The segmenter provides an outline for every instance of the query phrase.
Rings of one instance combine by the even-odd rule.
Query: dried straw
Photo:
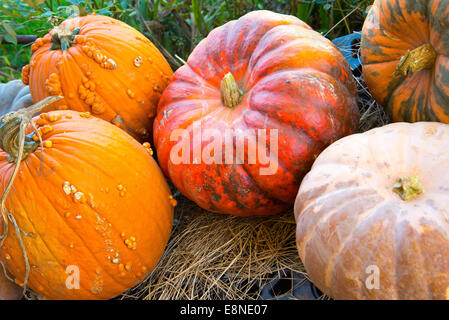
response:
[[[298,273],[305,273],[298,257],[295,242],[295,223],[292,211],[276,216],[266,217],[243,218],[226,215],[210,213],[200,209],[194,204],[183,197],[177,213],[179,220],[164,254],[156,268],[144,284],[132,293],[135,298],[152,299],[257,299],[261,294],[262,288],[276,276],[280,277],[281,270],[289,270]]]

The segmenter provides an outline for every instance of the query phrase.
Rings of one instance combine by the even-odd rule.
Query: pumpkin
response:
[[[154,125],[154,140],[161,168],[181,192],[204,209],[215,212],[243,216],[276,214],[292,206],[301,180],[318,154],[330,143],[355,131],[358,127],[359,113],[356,102],[356,88],[348,64],[333,44],[296,17],[265,11],[255,11],[213,30],[193,51],[186,64],[176,71],[170,84],[162,95]],[[259,146],[252,144],[255,138]]]
[[[6,277],[4,272],[0,264],[0,300],[18,300],[22,297],[23,293],[21,288]]]
[[[163,175],[153,158],[148,144],[142,145],[124,131],[109,123],[89,114],[67,110],[44,113],[32,120],[43,140],[42,147],[36,132],[30,128],[25,143],[25,149],[22,162],[18,164],[18,127],[24,113],[18,112],[2,118],[0,130],[1,145],[0,158],[0,194],[4,194],[5,188],[17,163],[20,168],[4,204],[9,215],[0,222],[0,234],[8,226],[6,238],[0,248],[0,260],[20,285],[25,285],[43,297],[49,299],[106,299],[114,297],[143,280],[155,266],[163,251],[170,235],[175,202]]]
[[[22,80],[13,80],[7,83],[0,83],[0,116],[10,112],[25,108],[33,104],[30,92],[28,86],[23,84]]]
[[[300,257],[311,280],[325,293],[334,299],[449,299],[449,225],[447,205],[449,201],[449,152],[447,148],[447,138],[449,134],[449,125],[433,122],[395,123],[360,134],[356,134],[342,139],[330,146],[318,157],[311,170],[303,180],[296,200],[294,209],[297,226],[297,245]]]
[[[435,121],[449,123],[449,62],[446,56],[449,52],[449,42],[446,41],[449,21],[449,1],[445,0],[424,1],[416,0],[376,0],[370,10],[363,27],[361,45],[361,54],[363,65],[363,74],[369,89],[373,96],[387,111],[393,121],[400,122]]]
[[[57,109],[68,109],[84,112],[89,112],[125,130],[140,141],[148,141],[152,136],[152,125],[160,95],[170,80],[172,71],[168,63],[154,45],[141,33],[124,23],[109,17],[97,15],[90,15],[66,20],[42,38],[37,39],[31,47],[32,56],[30,63],[22,69],[22,79],[25,84],[29,84],[32,97],[35,102],[39,101],[48,96],[64,95],[64,99],[48,107],[45,111]]]

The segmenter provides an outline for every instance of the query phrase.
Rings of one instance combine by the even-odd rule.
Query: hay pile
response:
[[[200,209],[193,203],[182,197],[177,214],[179,219],[168,246],[158,266],[143,285],[135,291],[134,297],[146,299],[255,299],[260,296],[265,285],[277,276],[278,278],[287,270],[300,274],[305,273],[298,257],[295,244],[295,223],[292,211],[281,215],[269,217],[242,218],[225,215],[209,213]]]
[[[367,131],[376,127],[380,127],[390,123],[389,117],[385,112],[383,108],[375,101],[369,92],[364,81],[362,75],[353,77],[357,83],[358,89],[358,105],[360,110],[361,120],[360,118],[359,132],[363,132]]]
[[[295,232],[296,228],[293,211],[271,217],[242,218],[206,212],[178,193],[177,197],[179,204],[175,213],[176,223],[169,243],[161,260],[151,275],[140,285],[121,297],[123,299],[255,299],[267,298],[296,299],[326,298],[318,291],[303,296],[297,292],[305,292],[299,287],[311,284],[304,278],[305,272],[298,255],[295,242]],[[363,80],[360,70],[354,70],[354,77],[358,85],[358,102],[361,115],[360,132],[387,124],[389,120],[382,108],[372,98]],[[287,292],[277,292],[273,289],[279,279],[289,283]]]

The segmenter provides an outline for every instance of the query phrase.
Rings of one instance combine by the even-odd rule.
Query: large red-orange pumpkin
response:
[[[45,111],[56,109],[70,109],[83,112],[88,111],[95,115],[120,127],[141,141],[145,141],[151,138],[153,120],[156,114],[157,103],[172,74],[172,70],[160,52],[145,36],[127,24],[109,17],[96,15],[67,19],[42,38],[36,40],[31,48],[32,56],[30,63],[23,68],[22,77],[23,82],[29,85],[33,100],[37,102],[48,96],[62,95],[65,99],[49,107]]]
[[[0,249],[0,259],[19,284],[23,284],[26,274],[25,258],[12,220],[15,220],[20,229],[30,269],[27,286],[47,299],[106,299],[114,297],[143,280],[155,266],[165,247],[171,231],[174,200],[162,173],[150,154],[151,150],[141,145],[124,131],[107,122],[88,114],[68,110],[44,113],[33,119],[43,139],[44,152],[41,172],[41,160],[42,150],[36,134],[31,133],[26,142],[26,154],[6,202],[6,208],[13,218],[8,220],[9,229],[7,237]],[[0,137],[4,151],[0,151],[0,195],[5,189],[6,183],[10,179],[15,163],[11,163],[17,156],[16,132],[17,124],[13,119],[1,123]],[[0,234],[3,233],[4,222],[0,215]]]
[[[314,159],[328,144],[355,131],[358,125],[359,113],[356,102],[356,88],[348,65],[338,50],[325,38],[296,17],[265,11],[255,11],[213,30],[193,51],[186,64],[176,72],[171,83],[164,92],[158,107],[158,114],[154,124],[154,139],[161,167],[182,193],[207,210],[243,216],[276,214],[292,205],[302,178],[309,169]],[[270,159],[279,164],[271,174],[261,174],[260,168],[268,169],[268,164],[259,157],[250,163],[248,156],[255,156],[256,151],[246,143],[243,153],[237,155],[237,142],[248,129],[253,130],[249,137],[258,138],[259,129],[266,134],[267,146],[257,150],[269,153],[278,148],[278,155]],[[208,145],[220,139],[205,136],[210,128],[223,140],[222,164],[218,155],[211,164],[207,164],[201,153],[216,156],[221,151]],[[187,137],[183,143],[191,146],[190,150],[183,153],[178,143]],[[225,156],[226,146],[231,150],[235,158],[228,162]],[[172,133],[180,134],[179,129],[185,129],[188,134],[178,140]],[[275,135],[277,130],[276,148],[269,139]],[[173,159],[175,155],[185,157],[183,163]],[[201,133],[196,132],[194,126],[201,127]]]
[[[449,299],[449,152],[448,147],[449,125],[433,122],[395,123],[363,133],[343,138],[322,152],[302,182],[295,204],[295,216],[297,224],[297,245],[301,259],[311,280],[325,293],[334,299]]]
[[[447,37],[449,26],[449,0],[376,0],[370,10],[363,27],[361,46],[361,53],[363,65],[363,74],[370,91],[376,100],[387,110],[393,121],[405,121],[409,122],[424,121],[436,121],[449,123],[449,44]]]

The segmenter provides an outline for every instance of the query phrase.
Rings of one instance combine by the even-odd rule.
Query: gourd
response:
[[[175,202],[163,175],[151,155],[152,151],[148,143],[142,145],[121,129],[86,112],[82,113],[68,110],[43,113],[31,120],[31,125],[26,126],[32,115],[59,99],[50,97],[30,107],[2,117],[0,121],[0,189],[2,209],[0,219],[0,260],[15,279],[16,283],[30,288],[42,297],[49,299],[109,299],[132,287],[144,279],[158,262],[170,235]],[[27,134],[23,141],[22,132],[26,130]]]
[[[0,83],[0,116],[10,112],[25,108],[33,104],[30,92],[28,86],[23,84],[22,80],[13,80],[7,83]]]
[[[360,134],[356,134],[342,139],[328,147],[318,158],[302,183],[296,200],[294,209],[297,226],[297,245],[300,257],[311,280],[327,295],[336,299],[448,299],[449,275],[449,222],[448,218],[449,188],[449,152],[447,148],[447,138],[449,134],[449,125],[431,122],[395,123]]]
[[[356,88],[349,66],[341,54],[332,43],[296,17],[278,14],[268,11],[255,11],[213,30],[194,50],[183,67],[177,70],[172,81],[163,94],[158,107],[158,112],[154,125],[154,140],[161,168],[183,194],[205,209],[216,212],[243,216],[276,214],[292,206],[302,178],[307,172],[318,154],[329,144],[358,130],[359,114],[356,101]],[[249,139],[256,139],[262,146],[249,145]],[[239,140],[243,146],[238,148]]]
[[[29,86],[33,101],[37,102],[49,96],[64,95],[64,99],[48,107],[44,111],[59,109],[69,109],[93,114],[123,129],[142,142],[151,140],[152,134],[152,125],[160,95],[167,85],[173,73],[168,63],[154,45],[142,34],[127,24],[109,17],[97,15],[89,15],[65,20],[42,38],[37,39],[31,47],[32,56],[30,63],[22,69],[22,81]]]
[[[449,44],[447,38],[449,20],[447,12],[449,1],[445,0],[430,1],[408,0],[397,1],[391,0],[376,0],[370,10],[363,27],[361,45],[361,54],[363,65],[363,74],[369,89],[373,96],[387,111],[393,121],[400,122],[435,121],[449,123],[449,75],[448,62]]]

